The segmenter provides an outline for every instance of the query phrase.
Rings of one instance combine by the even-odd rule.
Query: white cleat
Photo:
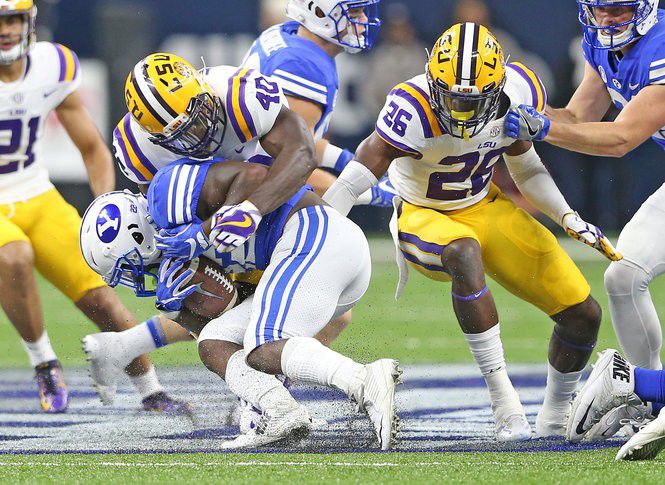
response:
[[[256,422],[251,421],[246,425],[249,430],[232,440],[221,443],[221,448],[226,450],[256,448],[283,440],[296,441],[307,436],[312,428],[312,421],[306,408],[301,405],[289,402],[264,411]]]
[[[665,413],[661,412],[659,417],[647,424],[626,443],[621,448],[616,456],[616,460],[650,460],[656,457],[661,450],[665,448]]]
[[[89,374],[93,381],[94,386],[102,403],[106,405],[112,404],[117,390],[117,377],[123,374],[125,365],[117,361],[115,356],[116,350],[120,345],[119,340],[115,332],[103,332],[85,336],[81,341],[83,349],[86,354],[89,367]]]
[[[350,397],[357,403],[360,410],[365,410],[374,426],[381,450],[387,450],[394,446],[399,426],[399,418],[395,411],[395,387],[400,381],[401,370],[397,360],[387,359],[381,359],[364,366],[365,374],[361,384],[352,392]]]
[[[643,403],[634,392],[634,366],[630,365],[614,348],[602,352],[588,379],[575,399],[567,425],[566,437],[569,441],[578,442],[584,439],[589,430],[609,412],[615,408],[624,405],[636,406]]]
[[[530,440],[532,436],[532,429],[523,412],[507,416],[496,421],[496,438],[498,442],[517,442]]]
[[[611,410],[603,416],[598,423],[591,428],[584,438],[585,441],[600,441],[608,439],[612,437],[622,430],[627,437],[632,436],[642,427],[654,418],[650,413],[649,406],[642,403],[636,405],[622,405]]]
[[[566,426],[570,411],[570,404],[567,411],[559,412],[541,407],[538,413],[535,424],[535,434],[537,438],[564,437],[566,434]]]

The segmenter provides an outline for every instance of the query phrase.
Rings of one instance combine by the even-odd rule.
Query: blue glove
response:
[[[371,188],[372,199],[369,205],[376,207],[392,207],[393,198],[398,195],[394,187],[390,181],[387,174],[380,179],[378,183]]]
[[[164,257],[191,260],[201,255],[212,245],[202,229],[202,225],[196,223],[184,224],[171,229],[161,229],[159,235],[155,236],[157,249],[163,251]]]
[[[550,120],[546,117],[538,112],[535,108],[525,105],[521,105],[516,107],[512,107],[506,116],[504,123],[504,128],[506,136],[519,140],[532,141],[541,141],[548,135],[550,128]]]
[[[255,233],[262,218],[260,213],[253,203],[247,200],[240,204],[233,206],[225,206],[219,209],[213,216],[211,226],[210,239],[216,247],[219,252],[229,252],[241,246]]]
[[[184,267],[186,261],[169,258],[165,258],[160,265],[156,294],[157,298],[155,307],[159,310],[165,312],[177,312],[182,309],[183,301],[197,289],[198,285],[185,286],[191,279],[196,272],[192,269],[187,269],[175,278],[175,274]]]

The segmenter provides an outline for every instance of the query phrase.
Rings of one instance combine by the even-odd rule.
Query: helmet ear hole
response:
[[[145,238],[143,234],[139,232],[133,232],[132,235],[133,239],[140,245],[144,242]]]
[[[317,6],[315,9],[315,15],[320,18],[325,18],[326,16],[322,9],[321,8]]]

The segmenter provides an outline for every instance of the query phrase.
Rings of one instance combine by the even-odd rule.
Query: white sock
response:
[[[507,372],[502,344],[500,337],[500,326],[497,322],[495,326],[484,332],[477,334],[464,334],[472,354],[486,382],[490,396],[493,411],[497,420],[512,414],[524,412],[519,397],[510,380]]]
[[[144,322],[129,329],[117,333],[118,340],[120,344],[114,353],[114,357],[120,366],[124,368],[133,360],[141,355],[149,353],[154,350],[168,344],[162,330],[159,317],[154,317]]]
[[[565,415],[567,412],[574,393],[583,371],[576,371],[568,373],[563,373],[557,370],[548,363],[548,370],[547,383],[545,391],[545,397],[541,411],[550,414],[560,414]]]
[[[35,342],[27,342],[22,340],[23,345],[29,357],[32,368],[40,364],[57,359],[57,357],[52,347],[46,330],[44,330],[40,338]]]
[[[130,380],[140,395],[142,399],[163,391],[163,388],[159,382],[155,369],[152,365],[146,373],[139,376],[129,376]]]
[[[296,403],[292,396],[280,381],[274,376],[260,372],[250,367],[246,363],[244,350],[239,350],[231,356],[227,364],[225,380],[231,391],[240,398],[248,402],[262,411],[283,403]]]
[[[324,346],[317,339],[306,337],[296,337],[288,339],[282,351],[281,364],[284,375],[292,379],[322,385],[333,386],[350,395],[350,388],[357,382],[359,374],[364,373],[364,366]]]

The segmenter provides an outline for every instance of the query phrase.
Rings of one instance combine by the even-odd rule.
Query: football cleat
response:
[[[118,335],[114,332],[104,332],[85,336],[81,341],[83,349],[86,354],[86,359],[89,365],[88,370],[95,389],[101,401],[105,405],[109,405],[113,403],[117,389],[117,377],[123,373],[125,365],[117,361],[114,355],[114,351],[120,345]]]
[[[401,382],[400,377],[402,373],[397,360],[387,359],[381,359],[364,366],[364,378],[351,391],[350,396],[358,405],[358,409],[367,413],[374,426],[375,432],[382,450],[387,450],[394,446],[399,426],[399,418],[395,411],[395,386]]]
[[[149,412],[169,414],[172,415],[182,415],[190,418],[193,417],[193,411],[192,407],[188,402],[175,399],[169,396],[164,391],[159,391],[143,399],[142,404],[144,410]]]
[[[634,435],[640,428],[653,419],[648,406],[643,403],[636,405],[622,405],[611,410],[602,417],[599,422],[590,429],[584,439],[587,441],[600,441],[608,439],[616,434],[621,430],[629,437]]]
[[[514,442],[531,440],[532,434],[532,430],[530,425],[527,420],[526,416],[522,413],[514,414],[496,420],[496,438],[498,442]]]
[[[306,408],[301,405],[288,402],[265,411],[261,414],[259,420],[251,421],[243,428],[248,430],[234,439],[221,444],[222,449],[227,450],[255,448],[280,441],[297,441],[307,436],[311,429],[312,420]]]
[[[650,460],[656,457],[661,450],[665,447],[665,413],[661,413],[659,417],[647,424],[626,443],[621,448],[616,456],[616,460]]]
[[[570,417],[567,424],[566,437],[570,442],[578,442],[582,440],[593,426],[599,422],[608,412],[617,407],[624,405],[636,406],[642,404],[641,400],[634,392],[634,367],[629,363],[614,349],[608,349],[599,354],[599,358],[591,374],[574,401]]]
[[[39,394],[42,410],[47,413],[62,413],[66,411],[68,407],[69,399],[68,390],[65,384],[62,367],[58,360],[51,360],[35,367],[37,382],[38,382]]]

